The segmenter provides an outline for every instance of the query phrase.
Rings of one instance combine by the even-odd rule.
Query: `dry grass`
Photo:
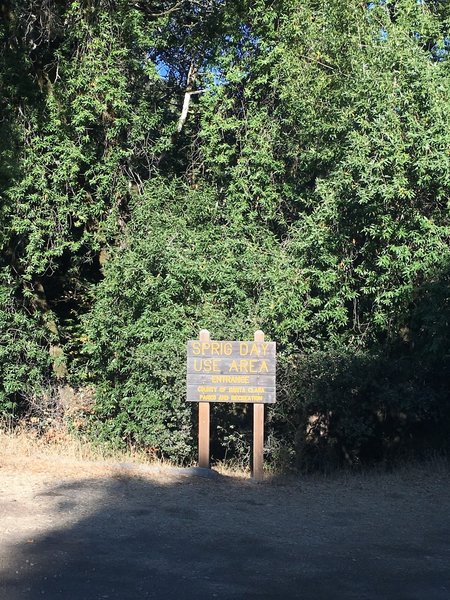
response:
[[[49,390],[48,394],[29,399],[29,410],[18,424],[7,417],[0,418],[0,467],[8,466],[17,468],[22,464],[26,470],[36,471],[49,466],[51,472],[63,474],[63,469],[68,468],[69,464],[85,464],[96,469],[103,467],[108,470],[112,464],[114,468],[123,463],[129,471],[135,466],[146,466],[155,469],[173,465],[159,459],[152,453],[134,449],[120,450],[106,444],[94,443],[83,436],[87,417],[91,412],[94,399],[93,389],[87,387],[76,390],[66,384]]]
[[[244,467],[232,462],[222,461],[216,461],[211,467],[221,475],[238,479],[248,479],[250,476],[250,469]]]
[[[143,451],[121,451],[109,449],[105,446],[95,445],[86,440],[81,439],[61,430],[50,432],[42,436],[31,430],[19,427],[13,430],[5,431],[0,430],[0,467],[13,471],[23,469],[29,472],[41,473],[45,472],[56,477],[76,475],[93,476],[107,476],[124,474],[131,475],[135,474],[140,476],[146,472],[151,472],[168,475],[175,465],[167,461],[158,460],[151,457]],[[222,461],[213,465],[214,470],[221,475],[238,479],[248,479],[250,475],[249,469],[245,469],[235,464]]]
[[[173,464],[153,458],[143,451],[118,451],[78,438],[63,430],[49,430],[45,435],[38,435],[35,431],[18,427],[14,429],[0,428],[0,468],[11,471],[24,470],[31,473],[47,473],[52,476],[117,476],[123,474],[140,476],[146,473],[158,473],[162,476],[170,476],[170,471],[176,471]],[[373,484],[389,487],[395,483],[418,480],[423,481],[450,479],[450,462],[448,457],[435,455],[422,462],[406,462],[389,472],[382,468],[378,469],[374,468],[358,471],[339,470],[324,474],[318,473],[300,476],[266,471],[266,481],[274,483],[289,483],[300,482],[321,485],[335,484],[369,486]],[[213,468],[221,475],[238,480],[247,480],[250,476],[250,470],[232,462],[223,461],[213,464]]]
[[[133,466],[137,475],[141,466],[146,466],[159,471],[171,465],[162,461],[151,459],[143,452],[121,452],[94,445],[84,440],[78,439],[66,432],[60,431],[40,436],[34,432],[18,428],[13,431],[0,431],[0,442],[1,454],[0,467],[4,470],[16,470],[23,469],[29,472],[41,473],[46,472],[53,477],[64,476],[105,476],[118,475],[122,473],[133,474]]]
[[[50,430],[43,435],[39,435],[35,432],[21,428],[17,428],[11,431],[0,431],[0,442],[4,454],[21,458],[32,457],[37,458],[52,457],[56,455],[63,457],[69,460],[81,460],[92,461],[110,459],[124,459],[126,454],[109,451],[101,447],[96,447],[87,441],[79,439],[62,430]],[[132,459],[132,457],[127,455],[127,459]]]

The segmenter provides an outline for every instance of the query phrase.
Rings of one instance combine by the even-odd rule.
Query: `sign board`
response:
[[[265,403],[274,403],[276,399],[276,342],[254,341],[217,341],[205,339],[189,341],[187,347],[187,401],[194,402]]]
[[[263,481],[264,404],[276,401],[276,344],[272,342],[265,342],[264,333],[260,330],[255,332],[253,341],[219,341],[211,340],[208,330],[204,329],[200,331],[198,340],[189,341],[187,347],[187,401],[198,402],[198,421],[199,467],[208,469],[210,464],[209,455],[210,402],[253,403],[253,477],[255,481]]]

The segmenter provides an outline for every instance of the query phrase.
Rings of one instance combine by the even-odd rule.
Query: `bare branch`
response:
[[[196,77],[197,71],[195,67],[193,62],[191,62],[187,78],[186,85],[186,90],[185,92],[182,110],[178,123],[177,128],[177,133],[180,133],[186,121],[189,109],[191,98],[192,92],[193,94],[192,88]]]

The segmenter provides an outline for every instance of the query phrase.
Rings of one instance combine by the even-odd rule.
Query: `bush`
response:
[[[1,333],[0,354],[0,415],[7,414],[17,416],[28,398],[44,393],[51,375],[51,358],[49,352],[51,334],[46,328],[41,316],[25,309],[24,305],[15,296],[13,287],[0,282],[0,329]]]
[[[201,328],[207,327],[217,339],[243,339],[260,327],[254,309],[258,291],[255,285],[262,260],[259,247],[244,230],[239,238],[231,232],[226,235],[223,223],[216,223],[210,218],[217,199],[209,189],[194,191],[165,182],[155,183],[134,203],[125,243],[121,248],[111,249],[111,256],[104,269],[104,280],[97,286],[93,311],[85,318],[83,334],[84,378],[97,384],[97,396],[94,427],[97,435],[148,448],[153,454],[177,460],[187,460],[196,449],[194,416],[185,401],[186,341],[197,336]]]
[[[344,350],[290,356],[281,361],[279,369],[279,403],[274,407],[270,421],[272,436],[278,441],[277,447],[284,443],[295,465],[302,469],[326,469],[344,464],[355,466],[379,462],[390,465],[396,458],[420,454],[433,448],[445,449],[450,431],[449,395],[445,385],[436,385],[436,372],[416,356],[396,356],[389,354]]]

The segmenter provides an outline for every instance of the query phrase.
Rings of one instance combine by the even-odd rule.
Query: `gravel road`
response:
[[[242,478],[221,476],[209,480],[180,470],[49,459],[29,458],[25,460],[0,460],[0,600],[63,599],[67,600],[216,599],[387,600],[450,600],[450,472],[443,464],[406,467],[398,473],[271,480],[259,485]]]

